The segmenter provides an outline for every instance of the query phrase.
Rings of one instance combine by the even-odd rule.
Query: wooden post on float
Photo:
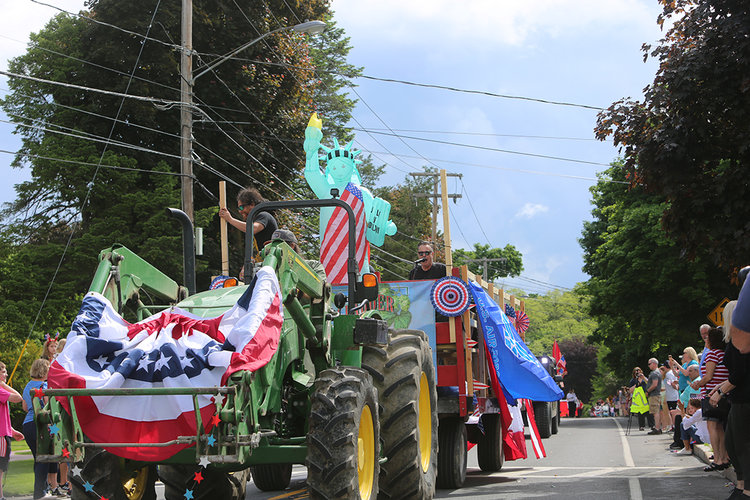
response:
[[[228,234],[227,221],[223,217],[220,221],[220,243],[221,249],[222,275],[229,276],[228,238]],[[219,202],[220,208],[227,208],[226,203],[226,181],[219,181]]]

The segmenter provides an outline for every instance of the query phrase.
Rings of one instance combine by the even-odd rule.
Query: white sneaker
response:
[[[689,450],[685,448],[682,449],[674,453],[677,455],[691,455],[693,454],[692,450]]]

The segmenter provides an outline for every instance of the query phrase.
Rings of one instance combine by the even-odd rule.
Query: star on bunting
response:
[[[44,397],[44,393],[42,389],[40,388],[35,388],[34,391],[34,397],[40,398],[40,399]]]
[[[212,435],[207,437],[207,442],[209,446],[214,446],[216,442],[216,438]]]
[[[76,476],[80,477],[82,469],[76,464],[75,464],[70,470],[74,476]]]
[[[187,489],[184,495],[185,500],[192,500],[193,498],[193,491],[188,489]]]
[[[217,426],[221,421],[221,420],[218,414],[214,414],[216,415],[213,415],[210,421],[210,425],[213,426]]]
[[[52,424],[49,428],[50,434],[52,435],[56,435],[59,433],[59,429],[56,424]]]
[[[93,492],[93,485],[87,481],[83,484],[83,486],[86,492]]]
[[[68,449],[66,448],[62,450],[62,456],[65,458],[70,458],[70,453]]]
[[[202,456],[199,462],[200,466],[206,468],[207,468],[210,463],[210,462],[207,456]]]
[[[201,472],[199,471],[198,470],[195,474],[194,479],[195,482],[199,484],[204,479]]]

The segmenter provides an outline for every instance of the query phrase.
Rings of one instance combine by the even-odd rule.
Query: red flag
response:
[[[557,340],[554,340],[553,345],[552,354],[553,352],[553,357],[555,360],[558,364],[561,358],[561,353]]]
[[[561,352],[558,344],[556,339],[553,344],[553,357],[556,362],[557,373],[563,375],[567,374],[566,366],[566,362],[564,357]]]
[[[348,216],[343,208],[335,207],[326,227],[321,245],[321,262],[325,269],[328,281],[332,284],[348,284],[347,274],[348,244]],[[347,202],[351,207],[355,215],[355,254],[358,266],[358,271],[361,271],[365,261],[369,258],[369,244],[366,239],[366,219],[364,211],[364,205],[362,191],[355,185],[349,182],[341,196],[341,200]]]

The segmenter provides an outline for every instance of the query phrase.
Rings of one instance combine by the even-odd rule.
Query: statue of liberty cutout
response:
[[[369,272],[369,243],[382,246],[386,235],[396,234],[396,225],[388,219],[390,211],[390,203],[380,198],[374,197],[369,190],[361,185],[361,179],[356,165],[362,161],[354,159],[362,152],[352,149],[351,142],[344,147],[340,146],[337,139],[333,139],[335,147],[329,148],[321,145],[322,133],[322,122],[315,112],[311,117],[305,132],[304,150],[306,155],[305,177],[314,194],[320,199],[331,199],[331,189],[338,189],[339,197],[350,205],[355,213],[356,221],[355,251],[359,272]],[[346,212],[339,207],[323,207],[320,214],[321,261],[331,284],[347,284],[348,224]],[[320,148],[325,152],[322,158],[326,160],[325,172],[321,171],[318,154]]]

